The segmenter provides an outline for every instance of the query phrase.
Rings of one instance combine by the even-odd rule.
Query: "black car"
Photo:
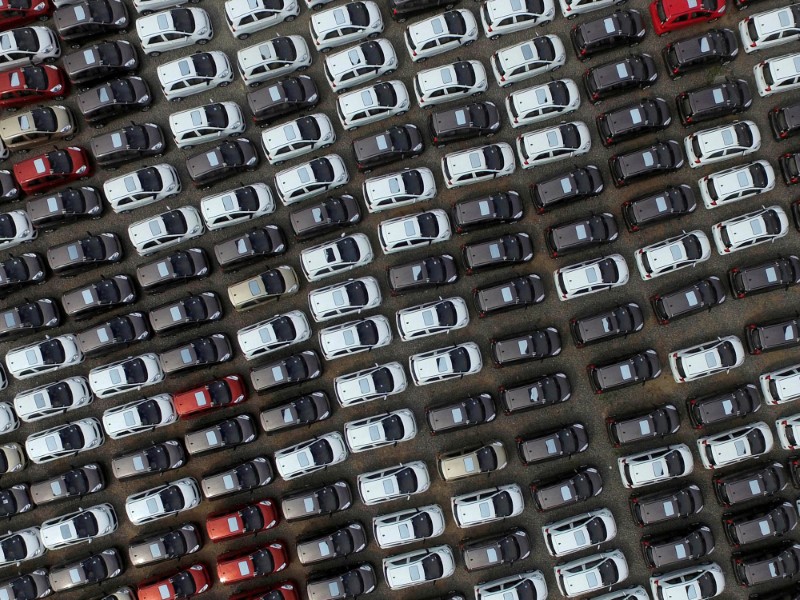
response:
[[[576,347],[580,348],[584,346],[625,336],[631,333],[638,332],[643,328],[644,318],[643,312],[638,304],[632,302],[613,307],[613,308],[570,319],[570,330]]]
[[[72,84],[82,84],[99,79],[104,79],[136,72],[139,66],[139,57],[134,45],[124,40],[117,40],[113,41],[104,41],[91,47],[68,54],[63,59],[64,68]]]
[[[9,201],[7,202],[18,200],[20,196],[20,191],[19,186],[12,172],[8,169],[0,170],[0,201]]]
[[[413,290],[428,288],[455,282],[458,278],[458,274],[455,261],[451,255],[444,254],[431,256],[403,264],[390,267],[387,272],[389,284],[392,295],[398,295]]]
[[[49,298],[42,298],[34,301],[26,301],[20,304],[8,306],[0,311],[0,338],[8,338],[38,331],[44,329],[57,327],[62,323],[57,301]]]
[[[306,536],[297,540],[296,545],[297,554],[301,564],[305,566],[324,561],[347,557],[363,550],[367,545],[368,538],[363,524],[358,521],[352,521],[332,530],[317,532],[310,536]]]
[[[646,565],[652,569],[671,569],[676,565],[689,561],[697,561],[709,555],[715,548],[714,537],[709,526],[702,524],[695,524],[683,531],[644,536],[641,540],[641,549]]]
[[[795,228],[800,232],[800,199],[791,202],[790,207],[793,217]]]
[[[520,436],[516,438],[517,449],[522,464],[526,466],[532,464],[564,457],[569,457],[576,453],[580,453],[588,449],[589,441],[585,426],[580,423],[572,423],[544,433],[539,433],[532,437],[526,437]]]
[[[631,232],[635,232],[645,227],[670,219],[681,217],[693,213],[697,206],[695,191],[687,184],[681,184],[677,186],[668,186],[661,191],[643,196],[622,203],[622,213],[627,229]]]
[[[797,511],[793,504],[784,500],[778,500],[736,514],[728,513],[724,514],[722,521],[725,534],[732,547],[737,548],[744,545],[752,544],[778,537],[782,537],[790,532],[796,527],[798,518]]]
[[[476,270],[499,267],[509,265],[518,265],[533,259],[533,246],[530,237],[527,233],[509,233],[496,238],[487,239],[464,245],[461,249],[466,268],[466,272],[469,276]]]
[[[523,202],[516,191],[511,190],[504,192],[498,192],[485,196],[457,201],[452,208],[452,216],[456,232],[461,233],[494,225],[515,222],[521,219],[524,214]]]
[[[782,544],[765,549],[748,553],[734,553],[731,557],[735,580],[741,585],[747,587],[782,579],[792,579],[800,574],[800,544],[788,541]]]
[[[126,32],[129,24],[128,12],[125,3],[121,0],[81,0],[55,10],[53,17],[56,30],[60,38],[65,41],[79,40],[88,37],[109,34],[122,34]],[[78,47],[79,43],[72,46]]]
[[[166,349],[159,353],[158,357],[165,374],[172,374],[191,369],[203,367],[208,368],[227,361],[231,359],[233,352],[228,336],[223,333],[213,333],[211,334],[191,339]]]
[[[197,294],[191,294],[155,308],[148,312],[148,316],[152,330],[159,335],[166,335],[191,326],[195,326],[219,320],[223,317],[222,305],[219,296],[214,292],[208,291]]]
[[[556,327],[547,327],[501,339],[491,341],[491,352],[495,366],[500,367],[510,364],[526,361],[543,359],[556,356],[560,353],[562,348],[560,335]]]
[[[109,118],[119,117],[135,110],[147,111],[153,102],[153,96],[147,84],[140,76],[126,76],[105,81],[97,86],[78,95],[77,100],[80,111],[87,122],[97,128],[101,128]]]
[[[353,141],[352,145],[355,158],[359,172],[367,173],[376,167],[419,156],[424,150],[424,144],[420,131],[415,125],[409,124],[393,126],[381,133],[360,138]]]
[[[568,222],[556,224],[547,228],[545,232],[545,242],[552,258],[565,255],[585,249],[612,242],[617,239],[619,232],[615,217],[610,213],[600,213]]]
[[[259,163],[259,157],[254,144],[248,138],[239,138],[226,141],[210,149],[193,155],[186,159],[186,167],[193,182],[200,188],[204,189],[221,180],[236,174],[248,171],[254,171]]]
[[[664,325],[668,324],[673,320],[706,311],[725,302],[726,298],[726,292],[718,276],[709,276],[676,289],[652,296],[650,300],[656,317],[660,324]]]
[[[426,408],[426,417],[432,436],[440,433],[462,429],[490,422],[494,420],[497,414],[495,403],[491,395],[487,393],[482,393],[458,400]]]
[[[668,104],[664,99],[657,97],[645,98],[636,103],[625,105],[610,112],[600,114],[596,119],[596,123],[602,144],[606,147],[644,135],[657,132],[667,128],[671,124],[672,118]]]
[[[542,512],[576,504],[587,500],[600,494],[603,488],[603,481],[598,468],[584,466],[577,469],[566,477],[562,475],[554,478],[533,482],[530,487],[536,510]]]
[[[161,156],[165,150],[165,141],[161,127],[154,123],[147,123],[140,125],[133,123],[120,129],[92,137],[90,141],[90,147],[95,163],[107,170],[114,168],[120,163],[126,163],[130,161],[144,158]]]
[[[571,396],[571,384],[566,374],[561,372],[540,376],[532,380],[516,384],[510,387],[500,386],[499,390],[500,398],[505,414],[511,414],[517,412],[558,404],[567,401]]]
[[[656,64],[652,57],[648,54],[633,54],[627,57],[609,62],[589,69],[583,74],[583,82],[590,102],[596,104],[607,98],[637,89],[646,89],[656,81],[658,76]]]
[[[298,240],[307,240],[343,227],[349,226],[360,222],[362,215],[357,201],[353,196],[346,194],[338,197],[329,197],[319,202],[293,210],[290,214],[290,222],[294,233]]]
[[[678,78],[686,73],[718,64],[725,64],[736,58],[738,51],[736,35],[732,30],[726,28],[722,29],[710,29],[699,35],[682,39],[668,44],[662,51],[668,74],[674,79]]]
[[[794,185],[800,182],[800,152],[791,152],[787,153],[784,153],[778,160],[783,178],[786,185]]]
[[[321,376],[322,368],[320,359],[315,350],[307,350],[252,369],[250,373],[251,382],[256,392],[267,392],[288,385],[299,383]]]
[[[68,187],[48,195],[29,200],[25,209],[34,226],[39,230],[50,231],[57,227],[83,218],[96,219],[103,214],[103,203],[102,196],[96,188],[89,186],[85,186],[78,188]]]
[[[279,432],[291,428],[306,426],[328,418],[331,414],[331,409],[329,397],[324,391],[317,391],[289,399],[284,402],[270,407],[260,413],[260,422],[265,432],[269,434]]]
[[[218,243],[214,247],[214,253],[217,262],[223,270],[234,271],[244,265],[256,260],[261,260],[284,253],[287,247],[285,237],[281,229],[276,225],[265,225],[247,231],[241,234]]]
[[[716,477],[712,481],[714,492],[720,504],[727,507],[743,503],[755,499],[768,498],[777,494],[787,486],[788,479],[785,467],[779,462],[761,463],[754,467],[744,470]]]
[[[699,487],[693,484],[672,490],[657,492],[639,496],[632,496],[629,503],[630,509],[635,523],[640,527],[681,519],[686,519],[700,512],[704,506],[703,496]]]
[[[690,398],[687,402],[687,407],[690,420],[696,429],[752,414],[761,409],[761,396],[757,385],[748,383],[739,386],[696,398]]]
[[[800,283],[800,260],[797,256],[791,255],[787,257],[777,257],[764,262],[744,267],[734,267],[728,271],[729,284],[735,297],[740,299],[750,295],[758,294],[781,289],[786,289]]]
[[[800,131],[800,102],[785,106],[776,106],[768,113],[768,117],[774,138],[778,141],[797,135]]]
[[[745,336],[750,354],[760,354],[764,352],[794,347],[800,344],[800,317],[797,316],[758,324],[750,324],[745,329]]]
[[[638,10],[624,10],[620,9],[609,15],[573,26],[570,31],[570,36],[577,56],[581,61],[597,54],[623,46],[634,46],[644,39],[646,32],[644,20]]]
[[[660,438],[677,432],[680,426],[680,416],[675,405],[667,403],[656,407],[644,413],[638,413],[624,417],[607,417],[606,422],[608,434],[613,446],[616,447],[654,438]]]
[[[247,102],[255,123],[263,127],[278,119],[294,113],[312,108],[318,104],[319,100],[318,90],[314,82],[309,76],[302,75],[295,77],[290,77],[271,84],[258,90],[247,93]]]
[[[511,565],[530,556],[533,542],[525,528],[517,527],[506,532],[475,540],[465,540],[459,545],[465,567],[468,572],[473,572],[501,565]]]
[[[531,306],[543,302],[545,298],[545,291],[541,277],[536,274],[516,277],[483,287],[473,289],[474,302],[480,318],[515,308]]]
[[[540,215],[557,205],[568,202],[586,199],[598,196],[604,190],[604,182],[600,171],[594,164],[584,167],[576,167],[569,171],[548,179],[542,180],[530,185],[530,192],[533,204]]]
[[[448,9],[461,0],[388,0],[388,6],[392,18],[399,22],[403,22],[409,17],[421,12],[426,11],[444,6]]]
[[[740,113],[750,108],[753,99],[749,84],[743,79],[734,79],[726,78],[723,82],[704,86],[682,92],[676,96],[677,111],[684,126],[689,126],[693,124]],[[772,122],[772,112],[769,118]]]
[[[649,178],[677,171],[683,166],[684,162],[683,154],[680,143],[674,140],[668,140],[664,142],[658,141],[652,145],[622,154],[612,156],[609,160],[609,167],[616,186],[623,187],[642,178]]]
[[[25,253],[18,256],[10,256],[4,260],[0,261],[0,298],[4,298],[19,289],[33,284],[43,284],[46,279],[46,265],[42,257],[36,253]]]
[[[638,383],[644,383],[661,375],[661,366],[656,350],[648,349],[643,351],[597,365],[591,364],[587,368],[591,385],[596,395]]]
[[[451,109],[445,109],[433,112],[429,117],[428,122],[433,144],[439,147],[444,147],[447,143],[479,137],[493,135],[500,129],[501,123],[500,114],[495,103],[488,101],[481,101]]]

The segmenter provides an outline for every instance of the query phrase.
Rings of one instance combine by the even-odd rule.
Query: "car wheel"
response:
[[[285,18],[284,22],[291,22],[295,20],[296,16],[294,15],[290,15]]]
[[[224,81],[219,84],[219,87],[227,87],[230,83],[230,81]]]
[[[93,126],[93,128],[97,129],[101,129],[106,125],[102,123],[95,123],[91,125]]]
[[[250,82],[249,84],[248,82],[248,87],[253,88],[255,88],[259,86],[260,84],[260,82]]]
[[[567,18],[569,20],[573,20],[575,19],[580,15],[572,13],[574,14],[570,14]]]
[[[148,106],[144,106],[139,110],[142,112],[146,112],[150,110],[150,105],[146,105]],[[177,99],[173,99],[172,101],[179,101],[183,98],[175,98]]]
[[[500,38],[500,36],[499,34],[496,34],[491,36],[490,37],[491,40],[496,40]]]
[[[159,51],[155,51],[148,53],[148,56],[155,57],[156,57],[160,56],[161,52]]]
[[[246,33],[242,33],[237,36],[237,39],[241,40],[245,40],[249,38],[250,36],[250,34]]]
[[[390,69],[385,72],[385,75],[389,75],[393,74],[396,70],[397,69]],[[724,62],[723,64],[725,64]]]
[[[13,107],[7,107],[6,110],[8,112],[14,112],[18,111],[18,107]]]
[[[332,48],[327,47],[320,50],[321,53],[326,54],[330,52]]]
[[[426,62],[427,61],[427,57],[420,57],[422,58],[418,58],[415,62],[420,63]]]
[[[59,101],[64,99],[65,96],[63,95],[58,95],[60,96],[55,96],[54,99]]]
[[[333,144],[329,143],[321,146],[321,149],[325,149],[330,147]]]
[[[50,19],[49,15],[42,15],[38,17],[39,22],[40,21],[46,21]]]
[[[81,46],[81,44],[79,43],[74,43],[69,46],[73,49],[79,49]]]
[[[374,32],[368,35],[368,39],[374,39],[378,37],[379,33],[378,32]]]
[[[208,43],[208,39],[199,39],[201,40],[197,40],[196,44],[199,45],[205,45]]]
[[[183,97],[177,97],[176,98],[172,98],[171,97],[170,102],[181,102],[183,99]],[[143,111],[147,109],[142,109]]]
[[[75,138],[74,134],[72,135],[70,135],[63,138],[64,141],[69,141]]]
[[[474,40],[470,40],[466,42],[462,45],[466,47],[472,45],[474,42]]]
[[[307,70],[308,66],[306,65],[303,66],[298,68],[297,71],[298,72],[302,72]]]
[[[397,115],[394,116],[401,116],[407,113],[407,111],[401,111],[395,114]]]
[[[347,129],[349,130],[348,131],[352,132],[357,130],[359,128],[357,127],[351,127]]]

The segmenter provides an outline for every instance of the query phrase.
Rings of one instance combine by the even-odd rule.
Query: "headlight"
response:
[[[40,11],[44,9],[45,8],[45,4],[46,3],[42,2],[40,3],[39,3],[32,8],[33,11]]]
[[[257,158],[257,157],[253,156],[255,157],[253,157],[246,162],[248,163],[246,163],[248,166],[253,164],[256,162]]]
[[[50,89],[51,93],[57,93],[61,91],[63,87],[61,84],[57,84],[57,85]]]
[[[332,131],[331,133],[330,131],[324,135],[322,139],[323,140],[327,140],[331,139],[332,135]]]
[[[146,94],[139,99],[139,103],[149,102],[149,95]]]
[[[70,124],[66,125],[60,129],[60,133],[65,133],[71,131],[72,127],[72,125],[68,125]]]
[[[53,49],[53,47],[54,46],[50,45],[42,49],[42,52],[46,53],[50,53]]]
[[[176,184],[172,183],[167,186],[166,191],[171,191],[175,189],[175,185]]]
[[[202,36],[206,34],[208,30],[206,29],[208,28],[203,28],[195,33],[198,35]]]
[[[239,121],[236,122],[230,125],[230,128],[233,129],[237,129],[242,126],[242,123]]]
[[[219,77],[221,78],[225,78],[229,76],[230,75],[230,71],[227,70],[227,69],[221,72],[220,71]]]
[[[408,99],[404,100],[400,103],[399,107],[404,108],[408,106]]]
[[[132,67],[135,63],[135,59],[131,59],[126,62],[125,62],[123,66],[127,68],[128,68]]]
[[[77,170],[77,174],[81,174],[85,172],[87,169],[86,165],[82,166]]]
[[[158,144],[153,145],[152,149],[154,150],[158,150],[162,148],[163,147],[163,143],[161,142],[156,143]]]
[[[22,236],[26,236],[30,234],[30,229],[25,229],[19,234]]]
[[[121,17],[114,22],[114,24],[119,26],[123,25],[127,22],[127,18],[125,17]]]
[[[300,56],[298,60],[303,62],[307,60],[308,59],[308,55],[306,54],[302,54],[304,55]]]

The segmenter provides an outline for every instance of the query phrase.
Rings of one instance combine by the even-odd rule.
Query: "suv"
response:
[[[800,260],[797,256],[791,255],[787,257],[779,256],[764,262],[744,267],[735,267],[729,270],[728,275],[729,283],[735,296],[740,299],[750,295],[763,293],[783,288],[787,289],[792,286],[800,283]]]
[[[588,69],[583,76],[583,82],[590,101],[595,104],[610,97],[637,89],[646,89],[657,80],[658,74],[655,62],[649,54],[633,54],[628,57],[609,62]]]
[[[494,102],[485,101],[483,102],[476,102],[456,108],[432,112],[428,120],[429,129],[432,137],[432,143],[438,147],[442,147],[451,142],[485,136],[489,137],[495,134],[501,127],[500,114]]]
[[[752,94],[747,80],[726,78],[724,82],[709,85],[682,92],[676,96],[676,104],[678,113],[684,126],[688,126],[697,123],[722,117],[734,115],[749,109],[752,104]],[[770,122],[772,123],[772,112],[770,112]]]
[[[685,286],[661,294],[657,294],[651,297],[651,305],[660,324],[665,325],[669,323],[674,319],[680,318],[701,312],[723,303],[726,299],[725,290],[719,278],[715,276],[710,276],[693,282]]]
[[[663,98],[656,97],[652,98],[645,98],[636,103],[623,106],[608,113],[601,113],[596,119],[596,123],[600,136],[601,141],[605,147],[609,147],[617,143],[666,129],[671,124],[672,118],[668,104]]]
[[[610,171],[617,187],[624,187],[639,179],[664,175],[678,170],[685,164],[680,144],[674,140],[667,140],[666,142],[656,141],[654,144],[621,154],[612,156],[608,162]]]
[[[661,365],[657,353],[654,349],[649,349],[618,359],[597,365],[591,364],[587,367],[591,386],[596,395],[638,383],[644,383],[661,375]]]
[[[676,407],[672,404],[663,404],[644,413],[639,413],[622,418],[608,417],[606,423],[609,437],[615,447],[653,438],[660,438],[677,432],[680,426],[680,416]]]
[[[578,58],[582,60],[603,52],[606,52],[624,45],[633,46],[638,44],[646,35],[646,30],[643,18],[638,10],[623,10],[619,9],[609,15],[591,20],[572,27],[570,31],[570,37]]]
[[[533,205],[539,214],[542,214],[556,205],[595,197],[601,194],[604,188],[604,182],[600,171],[595,165],[589,165],[585,167],[575,167],[570,171],[562,173],[554,177],[536,182],[529,187]]]
[[[662,52],[668,73],[674,80],[689,72],[709,67],[718,63],[724,65],[738,56],[738,49],[736,35],[731,29],[710,29],[699,35],[680,40],[667,44]]]

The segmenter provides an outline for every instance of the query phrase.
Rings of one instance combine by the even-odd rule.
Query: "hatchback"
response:
[[[116,76],[132,74],[136,72],[140,65],[139,56],[133,44],[124,40],[115,40],[113,41],[102,41],[85,49],[73,52],[63,57],[64,69],[72,84],[84,84],[99,79],[110,78]]]
[[[590,101],[596,104],[607,98],[637,89],[646,89],[658,79],[658,72],[655,62],[649,54],[631,54],[630,56],[619,60],[613,61],[587,69],[583,76],[583,83]]]
[[[712,234],[718,253],[722,255],[765,243],[772,242],[787,235],[789,228],[788,217],[783,209],[776,204],[717,223],[712,226]]]
[[[535,507],[540,512],[551,510],[575,504],[589,500],[602,492],[603,486],[602,478],[598,470],[593,467],[581,466],[569,475],[563,475],[548,479],[534,481],[530,487]],[[599,532],[594,533],[598,535],[603,535]]]
[[[736,298],[744,298],[750,295],[768,292],[781,289],[785,290],[794,285],[800,283],[800,260],[795,256],[791,255],[787,257],[778,256],[763,262],[742,267],[734,267],[728,271],[728,278],[732,291]]]
[[[155,123],[146,123],[141,125],[132,124],[110,132],[92,137],[90,141],[90,149],[97,165],[109,170],[115,169],[118,164],[139,159],[161,156],[165,150],[165,142],[161,128]]]
[[[639,43],[646,35],[646,30],[643,19],[639,11],[630,9],[625,10],[619,9],[609,15],[581,23],[571,28],[570,35],[576,54],[580,60],[623,46],[633,46]]]
[[[671,320],[695,314],[712,308],[724,302],[726,298],[726,292],[719,278],[714,276],[693,281],[689,284],[651,297],[651,302],[655,314],[660,324],[665,325],[671,322]]]
[[[679,78],[686,73],[720,64],[724,65],[737,57],[738,51],[736,36],[732,30],[726,28],[720,29],[712,28],[700,35],[683,39],[667,44],[662,52],[668,73],[673,79]]]
[[[679,93],[676,97],[676,106],[683,125],[688,126],[693,124],[726,116],[734,115],[749,109],[752,104],[752,94],[747,80],[726,78],[724,82],[703,86]]]
[[[611,511],[606,508],[602,508],[578,514],[553,522],[546,523],[542,528],[542,532],[546,550],[551,556],[558,557],[566,556],[614,539],[617,533],[617,527],[615,519]]]
[[[500,87],[505,88],[517,82],[557,70],[566,63],[566,51],[562,41],[555,35],[550,35],[537,36],[532,39],[508,47],[502,48],[491,55],[490,62],[496,81]]]
[[[410,56],[414,62],[423,62],[429,58],[463,46],[467,46],[477,40],[479,33],[476,19],[471,11],[467,9],[456,9],[447,11],[427,19],[410,24],[406,29],[404,37],[405,43]]]
[[[670,110],[666,101],[661,98],[645,98],[636,103],[623,106],[607,113],[602,113],[595,119],[601,141],[604,146],[608,147],[617,143],[666,129],[671,123],[672,119]]]
[[[612,156],[608,162],[610,171],[617,187],[624,187],[640,179],[664,175],[677,171],[684,165],[684,160],[680,145],[676,140],[667,140],[666,142],[656,141],[654,145],[644,147],[625,153]]]
[[[259,126],[263,126],[281,117],[306,109],[314,108],[319,100],[318,89],[311,78],[304,75],[293,77],[288,77],[261,89],[247,93],[247,102],[254,122]]]
[[[555,15],[555,5],[553,0],[488,0],[481,8],[480,12],[483,28],[486,36],[494,40],[503,35],[546,24],[552,21]]]

